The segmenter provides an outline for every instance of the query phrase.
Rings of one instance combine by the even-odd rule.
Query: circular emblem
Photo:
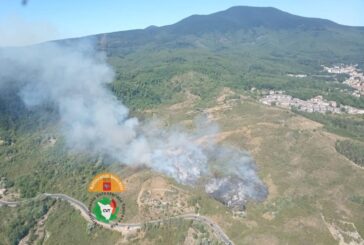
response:
[[[125,213],[125,204],[121,198],[117,195],[113,193],[97,193],[91,201],[89,207],[89,214],[92,221],[97,224],[97,221],[102,223],[109,224],[113,227],[123,220]]]

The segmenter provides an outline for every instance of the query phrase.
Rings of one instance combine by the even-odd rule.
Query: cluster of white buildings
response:
[[[305,74],[287,74],[287,76],[292,77],[300,78],[304,78],[308,76]]]
[[[328,73],[339,74],[349,74],[356,71],[357,69],[357,65],[349,65],[339,64],[341,65],[336,65],[332,67],[330,67],[322,66],[324,70],[328,72]]]
[[[313,113],[311,112],[326,113],[334,113],[338,114],[342,113],[355,114],[364,114],[364,110],[359,109],[349,106],[337,105],[336,101],[329,101],[325,100],[322,96],[317,96],[308,100],[302,100],[291,96],[284,93],[284,91],[277,91],[271,90],[267,95],[260,99],[260,102],[267,105],[274,106],[291,109],[294,108],[301,111],[308,112]]]
[[[358,97],[364,95],[364,73],[360,72],[356,65],[338,65],[331,67],[327,67],[323,66],[324,70],[328,72],[328,73],[339,74],[345,74],[349,75],[349,78],[344,81],[343,83],[355,89],[355,90],[352,94],[353,96]]]

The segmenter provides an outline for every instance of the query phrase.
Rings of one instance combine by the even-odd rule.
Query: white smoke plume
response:
[[[203,182],[207,193],[230,206],[241,206],[248,200],[263,200],[268,193],[256,173],[254,162],[247,153],[239,150],[220,146],[213,143],[205,144],[198,143],[198,139],[208,133],[217,132],[217,127],[201,123],[192,133],[177,127],[165,129],[152,122],[140,122],[137,118],[129,116],[129,110],[112,93],[107,87],[108,83],[112,82],[114,74],[111,68],[107,64],[103,55],[96,53],[90,48],[84,46],[62,47],[56,44],[45,44],[27,48],[0,50],[0,81],[13,81],[17,81],[21,87],[19,93],[25,104],[30,108],[50,103],[56,106],[67,144],[72,150],[86,152],[97,155],[106,155],[124,164],[131,165],[142,164],[173,178],[181,184],[192,184]]]

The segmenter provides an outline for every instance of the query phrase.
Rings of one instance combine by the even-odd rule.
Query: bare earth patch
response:
[[[194,207],[188,205],[188,200],[189,196],[187,192],[171,184],[161,176],[155,176],[157,177],[152,177],[143,183],[138,195],[137,202],[139,209],[139,214],[145,218],[150,219],[158,219],[167,217],[174,216],[186,213],[194,213]]]
[[[356,227],[354,223],[346,221],[340,220],[333,222],[328,222],[322,214],[321,213],[321,217],[326,226],[330,232],[333,238],[339,242],[339,245],[362,245],[364,244],[364,240],[363,239],[358,232]]]
[[[225,87],[226,88],[223,88],[216,100],[216,106],[208,108],[203,111],[207,116],[208,120],[213,121],[219,120],[221,117],[222,112],[232,110],[233,106],[237,104],[237,102],[241,99],[235,98],[228,98],[236,95],[236,93],[229,88]]]
[[[305,130],[311,130],[315,129],[322,128],[323,125],[319,123],[305,118],[301,116],[295,116],[293,117],[292,117],[286,121],[287,126],[292,129]]]
[[[194,103],[199,99],[199,96],[193,94],[189,91],[186,91],[185,95],[186,99],[185,101],[175,104],[169,107],[169,110],[179,110],[189,108],[191,108]]]
[[[267,212],[263,214],[262,217],[265,218],[265,219],[270,221],[274,219],[275,217],[275,216],[274,212]]]
[[[270,201],[278,196],[278,190],[276,185],[275,185],[271,176],[271,174],[267,174],[269,175],[264,179],[264,183],[267,185],[269,193],[267,200],[268,201]]]

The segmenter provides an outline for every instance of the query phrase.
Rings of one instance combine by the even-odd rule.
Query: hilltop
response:
[[[172,25],[135,30],[101,34],[78,39],[66,40],[60,42],[71,44],[77,41],[93,42],[99,50],[105,51],[117,74],[113,89],[117,96],[131,106],[141,107],[150,106],[172,101],[176,93],[180,92],[182,85],[169,84],[168,81],[175,75],[193,70],[209,76],[212,81],[204,90],[215,93],[214,88],[227,86],[247,90],[253,87],[260,89],[286,90],[291,95],[304,99],[322,95],[327,99],[340,103],[344,101],[351,106],[363,105],[363,98],[357,99],[335,91],[342,88],[341,84],[328,83],[321,65],[328,66],[339,64],[358,64],[359,68],[364,69],[364,57],[360,54],[364,53],[364,27],[353,27],[340,25],[328,20],[297,16],[272,8],[241,6],[208,15],[192,15]],[[287,74],[306,74],[306,78],[287,77]]]

